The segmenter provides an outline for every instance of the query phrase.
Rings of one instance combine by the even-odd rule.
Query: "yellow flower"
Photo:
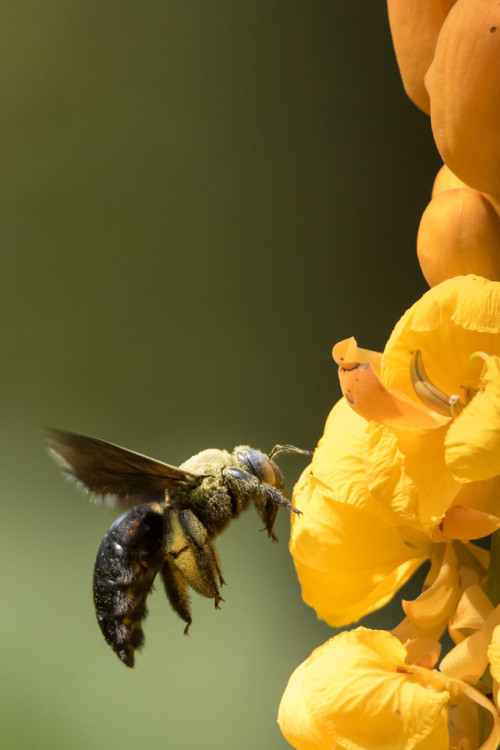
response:
[[[433,562],[422,593],[414,602],[404,602],[405,614],[422,636],[440,637],[465,587],[483,581],[488,565],[488,553],[468,542],[499,529],[500,449],[500,283],[470,276],[453,278],[429,290],[398,322],[382,355],[357,348],[352,339],[335,346],[344,398],[333,409],[311,463],[294,490],[294,503],[303,514],[292,519],[290,547],[305,601],[316,609],[318,616],[335,626],[348,624],[384,605],[426,558]],[[471,356],[478,350],[489,353],[487,359]]]
[[[314,455],[311,467],[305,470],[294,490],[294,504],[304,514],[293,519],[290,548],[301,585],[304,600],[316,609],[317,615],[333,626],[345,625],[384,605],[431,553],[431,542],[425,535],[395,524],[393,517],[369,492],[363,459],[364,421],[342,400],[333,409],[326,426],[324,435]]]
[[[367,459],[374,472],[382,459],[399,462],[398,482],[404,474],[412,488],[416,500],[414,522],[427,531],[440,522],[451,505],[461,505],[497,516],[500,463],[500,283],[473,276],[451,278],[433,288],[408,310],[397,324],[384,350],[376,389],[370,385],[360,396],[349,388],[349,383],[355,380],[357,391],[363,390],[367,368],[340,360],[341,384],[352,408],[365,418],[377,422],[369,427],[377,436],[374,442],[377,453],[372,462],[369,455]],[[386,402],[381,410],[374,412],[371,390],[376,398],[380,389],[385,390]],[[392,510],[398,514],[390,491],[384,495]],[[486,361],[476,353],[487,352]]]
[[[314,651],[308,659],[295,670],[290,679],[279,707],[278,721],[285,738],[298,750],[363,750],[431,750],[448,747],[448,732],[447,725],[449,696],[444,679],[436,672],[406,664],[406,650],[398,639],[384,631],[369,630],[361,627],[334,637]]]
[[[396,637],[385,631],[360,628],[337,635],[318,648],[293,673],[284,692],[278,712],[278,723],[287,741],[298,750],[423,750],[444,750],[448,748],[479,748],[481,730],[487,724],[490,728],[488,737],[483,737],[482,750],[496,750],[500,737],[500,721],[494,705],[480,692],[461,680],[411,662],[410,653]],[[485,710],[490,714],[490,721],[485,723]]]

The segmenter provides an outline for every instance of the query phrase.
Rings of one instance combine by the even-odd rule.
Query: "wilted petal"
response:
[[[393,750],[431,750],[448,747],[447,719],[449,695],[438,673],[422,668],[408,666],[405,662],[407,654],[400,641],[387,632],[359,629],[339,634],[314,651],[308,659],[292,674],[279,708],[278,721],[285,738],[298,750],[332,750],[344,748]]]
[[[376,375],[379,375],[382,357],[381,353],[376,351],[364,349],[358,346],[354,336],[336,343],[332,350],[332,354],[333,358],[338,365],[350,369],[361,363],[369,364]]]
[[[378,376],[373,357],[377,353],[357,348],[355,340],[351,338],[340,342],[334,346],[332,354],[334,359],[339,366],[339,379],[343,394],[352,409],[368,421],[372,420],[390,427],[397,427],[402,430],[423,429],[433,429],[448,421],[431,412],[420,403],[413,403],[402,393],[386,388]]]

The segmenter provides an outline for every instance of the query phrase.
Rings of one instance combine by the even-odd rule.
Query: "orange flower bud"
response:
[[[500,4],[494,0],[458,0],[449,12],[437,40],[434,60],[426,80],[431,99],[431,122],[437,147],[443,160],[455,174],[469,186],[487,193],[500,194]]]
[[[500,281],[500,219],[494,207],[484,194],[469,188],[462,188],[439,193],[431,200],[422,217],[417,238],[417,252],[422,271],[430,286],[434,286],[449,278],[471,274],[475,274],[494,281]]]
[[[388,0],[388,10],[390,26],[397,60],[405,90],[410,99],[428,115],[430,110],[429,96],[424,85],[424,77],[433,59],[437,37],[448,12],[457,0]]]

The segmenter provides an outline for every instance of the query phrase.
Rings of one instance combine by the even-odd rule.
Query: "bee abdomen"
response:
[[[146,599],[164,557],[163,546],[163,507],[157,503],[148,503],[136,506],[121,516],[111,527],[102,540],[95,563],[93,582],[94,601],[98,623],[105,639],[122,661],[128,666],[134,666],[134,651],[142,646],[144,639],[142,621],[147,614]]]

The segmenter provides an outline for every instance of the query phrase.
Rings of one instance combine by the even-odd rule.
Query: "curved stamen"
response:
[[[459,395],[453,394],[450,396],[438,388],[430,379],[424,367],[422,354],[420,350],[416,350],[411,354],[410,365],[410,377],[416,394],[422,403],[430,409],[446,417],[455,417],[459,415],[463,408]]]

